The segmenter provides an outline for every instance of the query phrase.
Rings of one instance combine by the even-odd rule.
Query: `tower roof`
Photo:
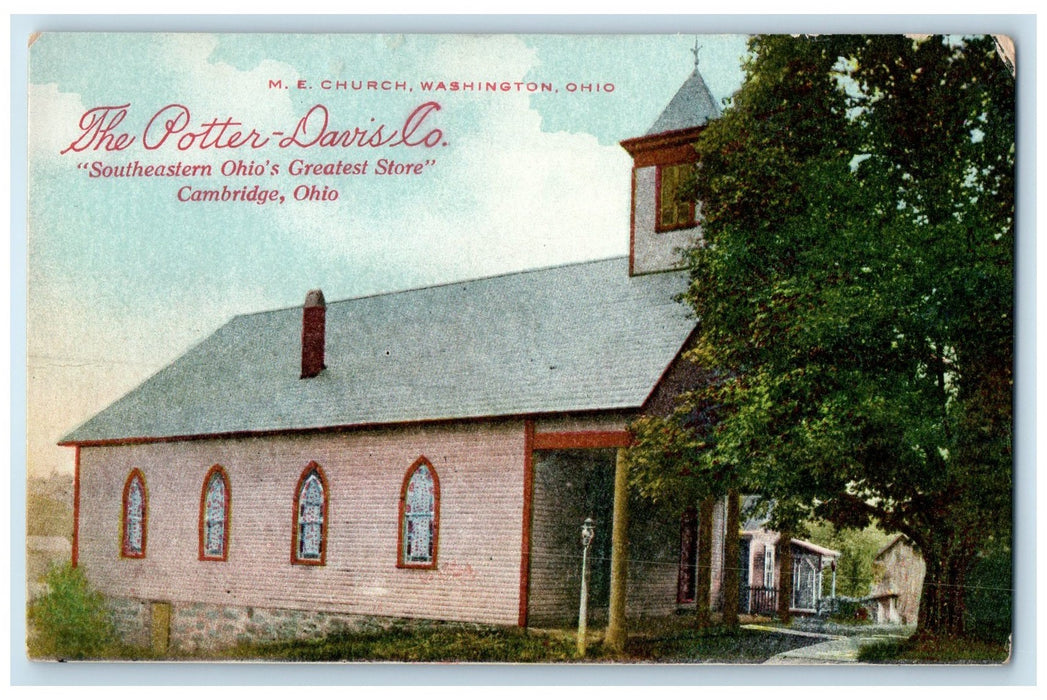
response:
[[[721,115],[721,111],[705,83],[696,65],[692,73],[680,88],[647,133],[650,135],[702,126]]]

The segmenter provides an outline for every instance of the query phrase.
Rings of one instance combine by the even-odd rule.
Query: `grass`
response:
[[[398,626],[383,630],[364,632],[339,632],[318,639],[242,644],[222,653],[223,658],[318,662],[323,661],[476,662],[560,662],[573,660],[575,647],[573,638],[528,633],[518,629],[488,628],[450,624],[433,623],[424,625]]]
[[[777,654],[823,641],[822,639],[744,629],[731,630],[721,627],[715,627],[705,630],[683,631],[671,636],[632,639],[626,648],[631,661],[654,661],[670,663],[741,663],[755,664],[762,663]]]
[[[911,638],[907,640],[886,640],[863,646],[859,651],[858,660],[865,663],[900,663],[975,664],[998,664],[1007,662],[1009,658],[1009,645],[966,639],[932,638],[917,639]]]
[[[413,621],[385,629],[335,633],[321,638],[259,643],[245,643],[219,652],[205,651],[156,655],[147,649],[111,648],[108,658],[130,660],[238,660],[328,662],[379,662],[594,663],[698,663],[759,664],[780,653],[817,643],[821,638],[745,629],[728,630],[720,625],[698,630],[679,623],[640,626],[629,639],[624,654],[614,654],[603,648],[597,631],[591,632],[588,656],[584,659],[577,658],[574,633],[566,630],[526,630],[454,623]],[[857,658],[862,663],[925,664],[995,664],[1007,662],[1008,650],[1005,645],[967,640],[939,640],[891,639],[863,645]]]
[[[490,628],[449,623],[432,623],[423,625],[400,626],[378,631],[337,633],[318,639],[240,645],[221,654],[221,658],[283,661],[361,661],[551,663],[578,662],[574,634],[566,631],[526,631],[514,628]],[[818,641],[805,638],[747,630],[728,631],[722,628],[711,628],[706,630],[677,630],[658,636],[637,636],[630,639],[624,654],[616,655],[604,649],[597,639],[590,643],[586,662],[666,662],[761,663],[775,654]]]

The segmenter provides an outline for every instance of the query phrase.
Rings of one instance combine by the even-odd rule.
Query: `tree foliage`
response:
[[[840,552],[840,556],[836,563],[836,595],[854,598],[863,598],[869,595],[877,574],[874,560],[879,551],[893,539],[872,525],[860,530],[845,528],[836,528],[830,523],[819,521],[807,524],[807,534],[812,541]],[[823,579],[822,594],[827,597],[831,594],[832,578],[827,576]]]
[[[702,133],[693,194],[703,205],[703,244],[690,252],[691,283],[685,297],[701,321],[692,357],[713,379],[687,395],[674,417],[649,420],[640,431],[663,436],[665,465],[675,480],[731,482],[775,500],[778,524],[795,527],[805,518],[822,517],[841,527],[864,527],[874,519],[886,530],[908,534],[924,554],[928,566],[919,626],[927,633],[962,634],[965,578],[975,554],[994,538],[1008,538],[1011,518],[1011,412],[1013,339],[1014,81],[989,37],[766,37],[753,38],[745,83],[727,110]],[[694,416],[713,411],[717,421],[695,421]]]

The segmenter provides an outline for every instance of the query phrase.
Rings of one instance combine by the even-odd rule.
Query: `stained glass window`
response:
[[[145,553],[146,499],[145,487],[142,475],[138,470],[134,470],[130,475],[125,485],[124,496],[124,524],[122,552],[124,556],[133,557],[143,557]]]
[[[228,516],[228,484],[223,470],[216,466],[211,472],[206,482],[203,500],[202,537],[202,557],[210,559],[226,559]]]
[[[322,562],[324,544],[323,539],[326,502],[324,492],[324,483],[318,470],[314,468],[301,480],[297,501],[296,526],[297,530],[296,534],[297,540],[296,558],[305,561]]]
[[[438,491],[435,473],[427,461],[421,460],[410,471],[403,492],[401,535],[401,563],[408,565],[430,565],[434,562],[437,533]]]

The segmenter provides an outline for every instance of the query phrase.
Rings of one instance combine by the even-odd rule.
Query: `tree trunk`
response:
[[[740,550],[739,545],[739,524],[740,497],[737,489],[731,489],[728,493],[727,500],[723,572],[723,625],[730,627],[738,627],[740,574],[739,565]]]
[[[628,466],[624,450],[618,449],[616,459],[612,530],[612,552],[610,593],[608,623],[604,639],[604,646],[613,653],[620,654],[624,652],[627,637],[626,622],[628,539],[628,502],[629,498],[628,479]]]
[[[776,556],[779,562],[779,580],[777,606],[778,619],[787,625],[791,620],[791,605],[793,590],[793,562],[791,546],[791,534],[787,532],[781,532],[776,547]]]
[[[698,518],[698,553],[695,588],[696,612],[695,624],[699,628],[710,626],[710,604],[712,560],[712,528],[715,499],[707,498],[700,502]]]
[[[973,556],[962,553],[953,553],[951,556],[947,554],[924,554],[926,570],[922,586],[916,633],[917,638],[940,637],[962,637],[966,634],[965,623],[966,604],[965,599],[965,587],[966,575]]]

